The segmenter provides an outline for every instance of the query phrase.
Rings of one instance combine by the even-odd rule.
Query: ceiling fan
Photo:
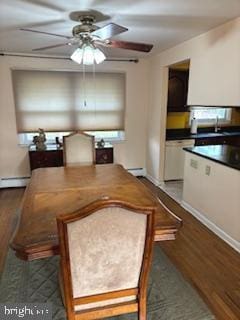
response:
[[[103,62],[106,58],[102,50],[103,47],[118,48],[146,52],[150,52],[153,46],[150,44],[130,42],[115,40],[111,40],[112,37],[127,31],[129,29],[114,23],[110,23],[102,27],[100,27],[94,24],[97,20],[97,15],[85,12],[83,13],[79,12],[69,16],[74,20],[76,20],[82,23],[73,27],[72,32],[72,36],[69,36],[53,33],[24,28],[19,29],[25,31],[44,34],[63,38],[67,39],[67,42],[57,44],[33,49],[33,51],[40,51],[68,45],[71,46],[77,46],[77,49],[73,53],[71,57],[72,60],[78,63],[82,63],[87,65],[97,63],[97,64]]]

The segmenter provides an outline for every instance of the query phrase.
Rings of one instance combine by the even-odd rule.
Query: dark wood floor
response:
[[[179,232],[175,241],[162,242],[160,246],[183,275],[198,291],[219,320],[240,320],[240,255],[216,236],[204,226],[189,213],[162,191],[147,180],[141,179],[142,182],[149,188],[174,212],[183,219],[183,226]],[[16,208],[18,208],[24,192],[22,188],[0,190],[0,273],[5,259],[9,240],[13,229]]]

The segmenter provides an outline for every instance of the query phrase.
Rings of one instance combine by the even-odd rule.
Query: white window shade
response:
[[[46,131],[101,130],[124,130],[125,92],[125,75],[120,73],[85,73],[56,71],[33,71],[13,70],[12,73],[18,132],[36,132],[38,128],[42,128]]]

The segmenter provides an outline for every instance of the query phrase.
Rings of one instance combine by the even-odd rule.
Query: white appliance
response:
[[[164,180],[182,180],[184,175],[184,169],[185,153],[182,148],[189,147],[193,147],[195,143],[195,139],[187,139],[185,140],[176,140],[166,141],[165,160],[165,165]]]

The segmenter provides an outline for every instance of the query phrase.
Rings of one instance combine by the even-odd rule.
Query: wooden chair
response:
[[[99,319],[126,313],[138,312],[138,320],[146,320],[146,305],[147,283],[152,257],[154,238],[154,208],[137,206],[121,201],[112,200],[104,198],[86,205],[71,214],[65,214],[57,217],[60,247],[61,265],[60,281],[62,288],[62,294],[67,313],[68,320],[82,320]]]
[[[95,162],[95,146],[94,137],[85,133],[81,131],[77,131],[75,132],[63,137],[63,155],[64,165],[75,164],[94,164]]]

